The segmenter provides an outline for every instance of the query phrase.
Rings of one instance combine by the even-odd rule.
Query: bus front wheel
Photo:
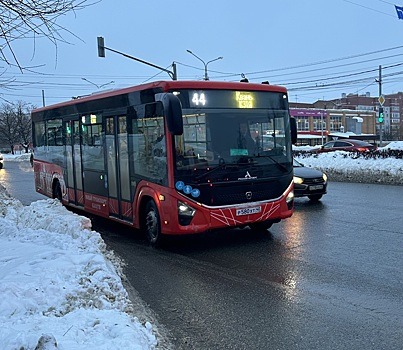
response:
[[[150,244],[155,247],[161,242],[161,228],[160,219],[157,206],[153,200],[149,200],[145,206],[143,228],[144,231]]]

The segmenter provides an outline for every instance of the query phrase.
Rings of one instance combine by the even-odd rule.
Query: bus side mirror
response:
[[[291,136],[291,140],[292,144],[296,144],[297,140],[297,126],[296,119],[294,117],[290,117],[290,124]]]
[[[168,130],[174,135],[182,135],[183,133],[182,107],[180,101],[178,97],[171,93],[159,93],[161,94],[156,94],[155,99],[157,101],[161,101],[163,105],[167,123]]]

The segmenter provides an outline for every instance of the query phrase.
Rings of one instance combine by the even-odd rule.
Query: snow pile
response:
[[[403,141],[392,141],[387,145],[383,147],[377,148],[381,150],[383,149],[386,150],[392,149],[393,150],[403,150]]]
[[[306,166],[316,168],[321,170],[328,174],[330,181],[349,181],[354,182],[377,183],[403,185],[403,159],[389,158],[382,159],[374,158],[352,158],[348,156],[348,152],[336,151],[337,152],[324,153],[307,156],[299,156],[295,158]]]
[[[338,151],[325,153],[315,153],[315,147],[304,146],[302,147],[293,147],[295,154],[295,158],[306,166],[319,169],[328,175],[330,181],[341,181],[403,185],[403,159],[395,156],[389,156],[383,157],[383,152],[395,155],[403,150],[403,141],[394,141],[372,153],[368,153],[368,155],[351,152]]]
[[[91,229],[91,220],[67,211],[61,204],[54,200],[40,200],[25,208],[18,200],[9,197],[4,187],[0,185],[0,293],[2,297],[0,301],[0,339],[1,349],[78,349],[153,349],[157,343],[151,324],[147,322],[144,327],[135,317],[131,316],[132,306],[120,278],[118,260],[108,251],[100,235]]]
[[[16,162],[23,161],[29,161],[30,159],[31,153],[21,153],[19,154],[13,154],[15,155],[9,154],[3,154],[3,157],[5,161],[18,161]]]

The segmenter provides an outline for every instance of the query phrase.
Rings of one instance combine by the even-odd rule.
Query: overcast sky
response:
[[[26,40],[14,43],[21,66],[38,66],[34,71],[42,74],[26,73],[22,74],[17,70],[1,65],[4,78],[15,76],[20,87],[12,90],[0,88],[0,97],[9,101],[23,100],[41,106],[43,89],[46,105],[105,89],[126,87],[148,81],[170,79],[166,73],[108,51],[105,58],[97,57],[97,36],[105,37],[105,46],[169,69],[173,61],[177,62],[178,79],[203,79],[204,64],[185,50],[190,50],[206,62],[221,56],[224,58],[207,64],[210,80],[239,81],[243,72],[251,82],[261,82],[267,80],[271,83],[285,85],[289,90],[289,101],[307,102],[340,97],[342,93],[369,93],[378,97],[378,67],[382,64],[383,82],[382,90],[385,94],[403,91],[403,43],[401,39],[403,31],[403,20],[399,20],[393,2],[378,0],[283,0],[279,1],[269,0],[213,0],[194,1],[184,0],[169,1],[163,0],[102,0],[92,6],[62,18],[59,23],[77,36],[66,33],[64,37],[70,44],[59,43],[57,49],[47,40]]]

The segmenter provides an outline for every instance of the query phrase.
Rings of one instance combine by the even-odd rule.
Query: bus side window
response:
[[[151,179],[160,183],[165,183],[167,178],[166,142],[165,133],[164,120],[162,112],[163,110],[160,102],[143,105],[136,107],[136,118],[131,118],[131,134],[128,136],[131,141],[132,152],[131,163],[132,173]]]
[[[36,122],[34,125],[35,134],[34,145],[36,147],[40,147],[45,145],[45,122],[41,121],[43,122]]]

